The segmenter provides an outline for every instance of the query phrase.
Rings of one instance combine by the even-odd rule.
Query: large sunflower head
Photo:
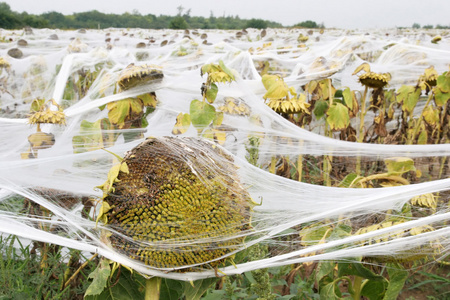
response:
[[[148,83],[152,81],[160,81],[164,76],[161,69],[157,67],[149,65],[145,65],[137,66],[133,64],[130,64],[122,71],[118,80],[118,85],[121,91],[124,91],[140,85]]]
[[[246,232],[250,230],[250,213],[252,202],[248,192],[240,185],[236,167],[231,157],[213,143],[195,138],[179,138],[164,137],[148,139],[127,153],[122,162],[117,178],[112,180],[113,184],[107,188],[107,192],[103,200],[103,206],[108,208],[102,219],[115,232],[109,238],[112,247],[132,258],[141,261],[150,266],[160,268],[179,268],[185,266],[207,264],[214,267],[222,263],[229,254],[242,246]]]

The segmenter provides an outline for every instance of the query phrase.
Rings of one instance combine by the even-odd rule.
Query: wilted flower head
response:
[[[153,81],[157,80],[157,81],[161,80],[164,76],[162,72],[158,67],[151,65],[145,65],[137,66],[132,63],[129,65],[122,71],[118,80],[118,84],[121,91],[127,90],[140,85]]]
[[[367,87],[377,89],[381,88],[387,85],[391,78],[391,77],[390,73],[379,73],[371,72],[370,69],[370,65],[367,63],[363,63],[363,64],[356,68],[352,75],[355,75],[361,71],[365,71],[366,73],[359,75],[359,80],[361,84]]]
[[[50,124],[54,124],[65,125],[65,115],[63,111],[59,110],[59,106],[53,99],[47,101],[44,99],[35,99],[32,103],[28,120],[29,124],[43,124],[45,123]],[[55,111],[50,109],[50,107],[53,103],[58,109]]]

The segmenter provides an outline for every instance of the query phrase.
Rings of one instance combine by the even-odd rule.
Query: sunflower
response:
[[[371,72],[370,69],[370,65],[367,63],[363,63],[363,64],[356,68],[356,69],[352,75],[355,75],[361,71],[365,71],[365,73],[361,75],[359,75],[359,80],[361,84],[367,87],[375,89],[379,89],[382,88],[387,85],[391,78],[391,77],[390,73],[379,73]]]

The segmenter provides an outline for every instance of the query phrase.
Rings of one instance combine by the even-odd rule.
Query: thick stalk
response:
[[[276,164],[277,160],[276,156],[272,156],[270,165],[269,170],[270,173],[275,174],[276,174]]]
[[[299,154],[301,155],[298,155],[297,165],[298,177],[298,181],[301,182],[302,180],[303,159],[303,155]]]
[[[418,120],[413,129],[413,131],[411,136],[409,139],[408,144],[413,144],[419,130],[422,123],[422,121],[423,113],[428,106],[431,101],[433,95],[431,92],[429,96],[425,105]]]
[[[358,137],[357,142],[362,143],[364,139],[364,122],[366,111],[366,98],[368,90],[368,88],[366,85],[363,96],[361,100],[360,115],[360,122],[359,133]],[[356,173],[359,177],[361,174],[361,156],[357,155],[356,169]]]
[[[145,300],[159,300],[160,298],[161,278],[159,277],[152,277],[146,280],[145,295]]]
[[[298,181],[300,182],[302,181],[303,171],[303,154],[299,154],[301,155],[298,155],[297,165],[298,177]],[[301,149],[302,150],[304,142],[302,139],[299,143],[299,145]],[[304,126],[301,127],[304,128]]]
[[[353,297],[354,300],[360,300],[361,298],[361,291],[362,281],[362,277],[358,276],[355,276],[353,284],[353,288],[354,292]]]
[[[332,159],[332,155],[324,155],[323,162],[323,169],[322,167],[323,173],[323,178],[325,187],[326,186],[331,186],[331,182],[330,175],[332,167],[331,163]],[[328,126],[326,123],[325,134],[326,136],[331,137],[332,133],[331,128],[330,130]]]

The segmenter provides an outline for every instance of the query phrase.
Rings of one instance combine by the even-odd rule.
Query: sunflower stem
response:
[[[423,114],[428,106],[432,99],[433,94],[431,92],[429,96],[420,116],[417,121],[413,129],[412,136],[411,134],[410,139],[408,142],[408,144],[413,144],[417,135],[422,123]]]
[[[355,276],[354,280],[353,285],[354,292],[353,299],[358,300],[361,298],[361,294],[362,280],[363,278],[359,276]]]
[[[159,300],[160,298],[161,278],[159,277],[152,277],[146,280],[145,293],[145,300]]]
[[[366,98],[368,90],[368,86],[365,86],[365,88],[363,96],[361,100],[360,119],[360,125],[359,129],[358,142],[361,143],[364,141],[364,122],[366,111]],[[357,155],[356,170],[356,174],[359,176],[361,173],[361,156]]]

